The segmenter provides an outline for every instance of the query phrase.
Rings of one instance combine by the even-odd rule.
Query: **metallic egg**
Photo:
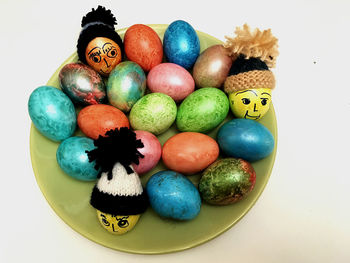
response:
[[[246,161],[242,159],[226,158],[215,162],[204,171],[199,183],[199,191],[203,199],[208,203],[215,205],[225,205],[235,203],[247,196],[254,188],[256,179],[256,174],[253,167]]]
[[[228,55],[225,49],[222,45],[215,45],[210,47],[203,51],[197,59],[193,68],[193,77],[197,86],[201,88],[206,87],[213,87],[220,88],[223,84],[228,74],[232,64],[232,58],[228,56]]]
[[[103,80],[99,74],[94,70],[88,66],[81,63],[69,63],[62,68],[59,73],[59,80],[60,86],[63,92],[75,103],[83,105],[90,105],[104,103],[106,96],[105,86]]]
[[[140,66],[137,63],[129,61],[119,63],[110,74],[108,79],[107,88],[107,94],[110,104],[119,109],[125,112],[129,112],[133,106],[144,94],[146,87],[146,77],[144,72]]]

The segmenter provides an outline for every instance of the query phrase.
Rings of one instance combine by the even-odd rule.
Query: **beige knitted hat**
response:
[[[273,73],[268,69],[275,66],[278,50],[277,39],[271,33],[270,29],[262,31],[256,29],[251,32],[249,27],[246,23],[241,30],[241,28],[237,27],[235,32],[236,38],[226,37],[227,41],[224,45],[233,60],[233,63],[229,75],[226,79],[224,86],[225,92],[230,93],[241,90],[249,89],[266,88],[273,89],[275,86],[275,79]]]

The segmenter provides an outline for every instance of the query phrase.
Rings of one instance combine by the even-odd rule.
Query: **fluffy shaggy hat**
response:
[[[80,62],[87,63],[85,55],[86,48],[90,41],[97,37],[103,37],[108,38],[112,40],[118,44],[121,50],[122,56],[123,58],[124,54],[124,48],[122,40],[118,33],[114,30],[114,25],[117,25],[116,19],[111,11],[102,6],[98,6],[96,10],[94,8],[87,14],[82,19],[82,24],[81,22],[82,29],[79,36],[77,46],[77,51]]]
[[[275,66],[277,55],[278,57],[278,39],[273,36],[270,29],[262,31],[258,29],[251,31],[248,25],[246,23],[241,30],[238,26],[235,31],[236,37],[233,38],[225,36],[227,40],[224,46],[233,60],[233,63],[228,76],[224,84],[225,92],[230,93],[241,90],[260,88],[266,88],[273,89],[275,86],[275,79],[273,73],[268,69]]]

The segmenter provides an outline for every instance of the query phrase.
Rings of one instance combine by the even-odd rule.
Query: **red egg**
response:
[[[149,89],[153,92],[157,92],[166,94],[173,98],[177,102],[181,101],[194,91],[195,87],[195,83],[193,78],[189,72],[184,68],[176,64],[172,63],[163,63],[154,67],[149,73],[147,77],[147,85]]]
[[[116,108],[112,106],[103,104],[99,104],[95,105],[92,105],[85,107],[79,112],[77,120],[79,127],[84,134],[88,137],[93,139],[97,139],[100,135],[104,136],[106,132],[112,129],[124,127],[129,127],[129,122],[126,116],[123,112]]]
[[[144,144],[144,148],[138,148],[139,152],[144,155],[144,158],[139,158],[139,163],[138,165],[134,164],[133,165],[134,170],[140,175],[146,173],[154,168],[158,163],[161,157],[162,152],[161,147],[161,145],[156,136],[149,132],[145,131],[144,131],[139,130],[135,131],[137,139],[141,139],[142,143]]]
[[[176,135],[167,140],[163,146],[162,153],[162,159],[165,165],[170,169],[177,172],[188,175],[196,173],[202,171],[215,161],[216,161],[219,155],[219,147],[216,141],[212,138],[207,135],[201,133],[191,132],[184,132]]]
[[[129,60],[135,62],[141,66],[143,70],[148,72],[150,70],[155,66],[162,62],[163,54],[163,50],[162,43],[159,37],[155,31],[151,27],[141,24],[135,24],[127,29],[124,38],[124,46],[125,52]]]

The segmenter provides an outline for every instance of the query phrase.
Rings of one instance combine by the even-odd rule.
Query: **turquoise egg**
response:
[[[177,107],[175,101],[169,96],[165,94],[161,93],[151,93],[141,98],[133,107],[130,112],[129,118],[131,126],[135,130],[142,130],[150,132],[156,135],[158,135],[168,130],[175,120],[177,112]]]
[[[150,204],[154,211],[162,217],[171,218],[179,220],[189,220],[194,218],[199,214],[201,206],[201,200],[199,192],[190,180],[183,175],[173,171],[161,171],[151,176],[146,186],[146,190],[149,197]]]
[[[51,86],[41,86],[33,91],[28,102],[28,109],[30,117],[34,125],[41,134],[54,141],[61,141],[71,136],[75,132],[77,121],[76,112],[73,104],[69,97],[60,90]]]
[[[86,181],[91,181],[96,179],[99,171],[94,168],[96,162],[89,162],[88,156],[86,152],[95,149],[93,140],[89,138],[85,137],[71,137],[63,141],[59,146],[56,153],[56,158],[59,165],[64,172],[70,176],[76,179]]]
[[[187,132],[200,132],[205,133],[213,129],[219,125],[226,117],[229,111],[229,102],[227,97],[225,93],[219,89],[215,88],[202,88],[197,90],[191,94],[183,101],[179,107],[176,120],[177,127],[180,131]]]
[[[144,72],[140,66],[136,62],[126,61],[117,65],[112,71],[109,76],[107,86],[107,94],[110,104],[119,109],[125,112],[129,112],[133,106],[144,94],[146,87],[146,77]]]

